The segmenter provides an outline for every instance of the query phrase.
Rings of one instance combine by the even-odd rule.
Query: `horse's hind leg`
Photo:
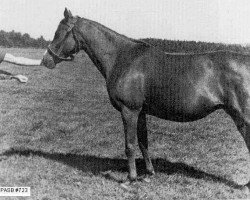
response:
[[[240,132],[243,137],[249,152],[250,154],[250,115],[247,115],[235,109],[227,109],[229,110],[225,110],[232,118],[234,121],[236,125],[239,132]],[[250,189],[250,180],[246,185],[248,189],[249,191]],[[250,109],[249,112],[246,112],[246,109],[245,111],[246,113],[250,113]]]
[[[145,161],[146,167],[146,173],[150,175],[152,175],[155,173],[154,170],[150,157],[148,151],[148,137],[147,130],[146,119],[146,115],[142,110],[139,114],[137,126],[137,135],[139,147],[141,151]]]

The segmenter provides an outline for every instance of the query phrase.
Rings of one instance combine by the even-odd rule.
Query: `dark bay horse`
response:
[[[137,177],[135,162],[135,146],[137,140],[146,164],[146,172],[151,175],[155,173],[148,152],[148,143],[146,121],[146,114],[152,115],[167,120],[182,122],[186,122],[201,119],[217,109],[224,109],[232,118],[245,141],[249,150],[250,148],[250,56],[234,52],[223,51],[195,54],[168,54],[146,43],[123,36],[96,22],[83,18],[72,16],[71,12],[65,9],[64,14],[64,18],[60,23],[55,33],[54,39],[49,46],[46,53],[43,58],[43,64],[47,67],[53,69],[57,63],[67,60],[71,60],[73,55],[81,50],[85,51],[106,80],[107,89],[111,103],[120,112],[123,121],[125,136],[125,152],[128,159],[129,172],[129,176],[130,181],[135,180]],[[250,188],[250,181],[246,186]]]

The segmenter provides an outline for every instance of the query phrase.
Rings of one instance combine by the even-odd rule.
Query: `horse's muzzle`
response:
[[[47,53],[43,56],[43,58],[41,64],[42,65],[43,65],[48,68],[50,69],[54,69],[56,65],[52,56]]]

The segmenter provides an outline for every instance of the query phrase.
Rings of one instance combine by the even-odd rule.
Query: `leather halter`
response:
[[[76,45],[75,49],[74,54],[78,53],[80,50],[80,43],[76,36],[73,27],[74,29],[75,23],[75,22],[69,25],[67,24],[63,24],[66,25],[70,28],[67,31],[66,35],[68,35],[70,32],[71,30],[74,39],[76,43]],[[50,45],[47,47],[49,54],[53,54],[51,55],[55,57],[59,60],[62,61],[71,61],[73,60],[75,55],[71,55],[68,57],[62,57],[59,55],[61,52],[61,50],[58,54],[56,53],[52,50]]]

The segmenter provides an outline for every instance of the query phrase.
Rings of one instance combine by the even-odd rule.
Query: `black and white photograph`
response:
[[[250,199],[250,1],[244,0],[92,0],[0,0],[0,177],[0,199],[7,200],[150,200]]]

